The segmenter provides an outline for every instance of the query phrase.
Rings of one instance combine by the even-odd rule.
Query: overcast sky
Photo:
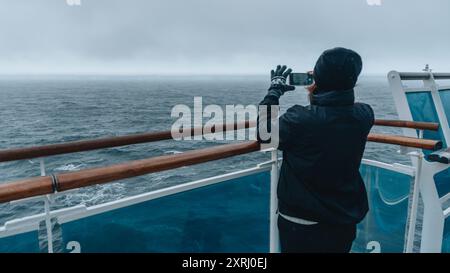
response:
[[[366,0],[107,0],[81,0],[81,6],[70,6],[63,0],[0,0],[0,74],[52,73],[115,74],[217,74],[265,73],[274,65],[285,62],[299,72],[310,69],[321,52],[329,47],[341,46],[354,49],[362,55],[365,73],[386,73],[390,70],[421,70],[427,62],[436,71],[450,71],[450,0],[383,0],[381,6],[369,6]]]

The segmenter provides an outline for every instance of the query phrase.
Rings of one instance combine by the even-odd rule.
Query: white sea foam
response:
[[[81,168],[82,167],[86,165],[82,163],[83,164],[74,165],[76,164],[69,163],[71,164],[67,164],[56,168],[53,170],[60,171],[71,171],[80,170]]]
[[[169,150],[164,152],[166,154],[180,154],[184,152],[181,151],[173,150]]]

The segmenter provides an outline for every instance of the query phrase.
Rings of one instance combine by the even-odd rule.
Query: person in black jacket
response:
[[[279,133],[278,149],[284,152],[277,191],[278,199],[278,226],[280,234],[281,252],[349,252],[356,235],[356,226],[365,216],[368,211],[368,202],[366,190],[359,169],[368,135],[374,123],[374,113],[369,105],[355,102],[354,87],[362,68],[362,58],[354,51],[343,48],[336,48],[325,51],[319,58],[313,72],[314,84],[307,88],[310,93],[310,105],[306,106],[295,105],[278,119]],[[286,92],[296,88],[286,84],[286,79],[292,71],[285,66],[278,66],[272,73],[272,82],[268,93],[260,104],[266,106],[279,105],[279,98]],[[266,121],[259,117],[258,126],[258,138],[261,142],[259,135],[259,124],[265,121],[270,129],[271,112],[269,111]]]

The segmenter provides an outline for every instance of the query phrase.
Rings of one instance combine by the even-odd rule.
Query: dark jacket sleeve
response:
[[[266,123],[266,127],[269,133],[272,129],[271,126],[271,122],[272,118],[278,118],[272,116],[278,113],[272,113],[271,106],[279,106],[279,97],[277,92],[270,92],[270,91],[259,104],[259,106],[266,106],[268,111],[259,111],[258,115],[257,126],[257,138],[260,143],[270,143],[271,139],[266,140],[262,140],[260,136],[260,124]],[[289,136],[289,123],[284,114],[278,119],[279,125],[279,138],[278,149],[282,150],[288,146],[290,137]]]
[[[271,106],[275,105],[279,106],[279,97],[272,95],[269,92],[259,104],[257,123],[257,138],[260,143],[270,143],[270,139],[265,139],[263,140],[260,135],[260,125],[265,124],[268,131],[269,133],[271,130],[271,121],[273,113],[272,112]],[[262,111],[263,108],[260,106],[264,106],[267,107],[267,111]]]

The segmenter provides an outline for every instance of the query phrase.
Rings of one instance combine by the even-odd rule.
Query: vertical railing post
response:
[[[48,253],[53,253],[53,236],[51,223],[50,208],[51,195],[46,195],[46,198],[44,198],[44,202],[45,220],[47,237]],[[45,167],[45,163],[43,158],[40,158],[40,166],[41,176],[45,176],[46,174]]]
[[[438,253],[442,251],[442,244],[444,229],[444,224],[445,220],[442,208],[442,204],[438,193],[434,179],[434,174],[438,172],[439,170],[435,164],[431,164],[425,161],[424,156],[420,159],[422,165],[418,180],[420,181],[420,192],[423,202],[423,217],[421,234],[420,251],[422,253]]]
[[[418,206],[419,202],[420,188],[420,180],[422,169],[422,161],[424,157],[423,152],[419,150],[419,151],[409,154],[417,160],[416,165],[415,163],[416,168],[414,180],[412,196],[411,197],[412,201],[411,203],[409,223],[408,227],[407,240],[405,252],[408,253],[412,253],[414,244],[415,235],[417,219]],[[419,138],[422,140],[424,131],[419,129]]]
[[[412,200],[410,212],[409,224],[408,229],[407,242],[405,252],[408,253],[412,253],[414,244],[416,225],[420,191],[420,180],[422,169],[423,152],[419,152],[414,155],[417,161],[414,181],[413,188],[412,197],[411,195]]]
[[[279,173],[278,166],[278,156],[277,149],[273,149],[271,152],[271,159],[272,163],[271,174],[270,199],[270,253],[276,253],[280,252],[279,239],[279,233],[277,224],[278,212],[278,208],[277,189]]]

